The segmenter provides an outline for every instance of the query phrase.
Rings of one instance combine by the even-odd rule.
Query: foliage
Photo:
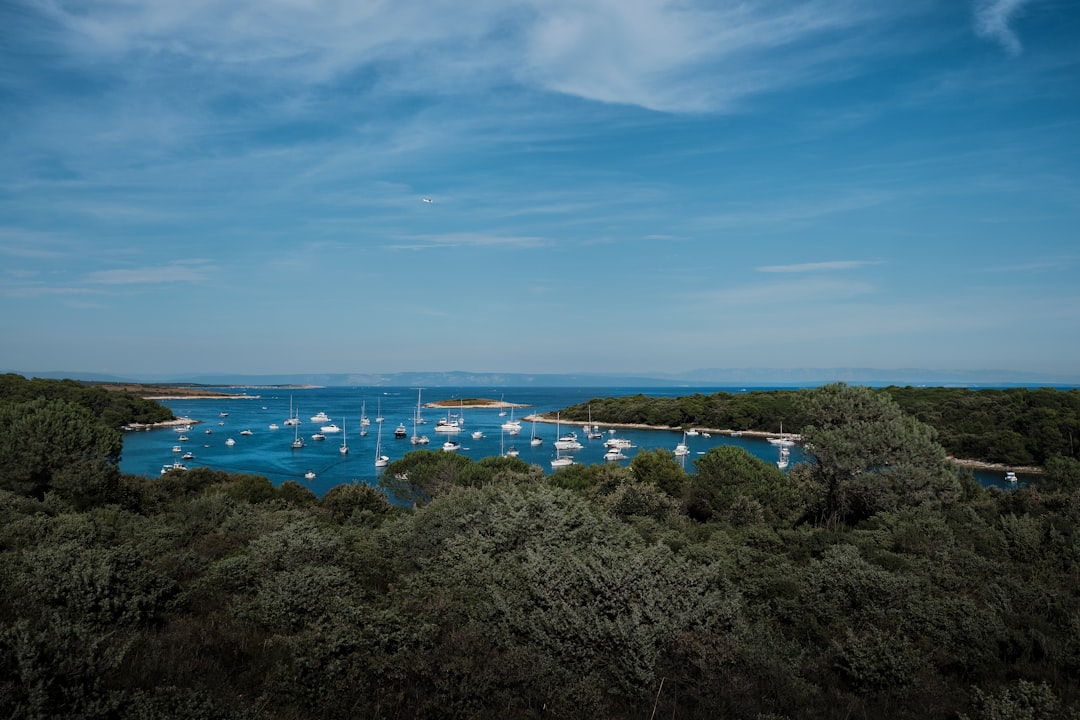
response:
[[[867,391],[890,397],[901,410],[937,430],[939,442],[952,456],[1013,465],[1040,465],[1057,455],[1080,460],[1080,389],[1062,390],[1047,388],[978,389],[931,387],[890,387]],[[683,428],[699,427],[724,430],[780,431],[781,422],[786,433],[801,433],[809,419],[798,403],[798,391],[779,390],[732,393],[697,394],[672,398],[656,398],[643,395],[593,399],[560,411],[564,420],[583,421],[591,415],[593,422]]]
[[[132,423],[150,423],[166,421],[172,418],[172,412],[160,403],[142,398],[132,393],[119,391],[110,391],[105,388],[72,380],[60,380],[36,378],[28,379],[20,375],[10,373],[0,375],[0,404],[26,402],[37,399],[63,400],[86,408],[107,427],[117,428]]]
[[[21,420],[49,430],[20,445],[9,433],[0,447],[0,716],[16,718],[505,718],[721,717],[742,719],[939,718],[1077,718],[1080,699],[1080,490],[1072,457],[1049,461],[1047,482],[1010,492],[962,489],[930,432],[883,393],[832,385],[799,397],[807,439],[818,463],[785,475],[734,447],[716,448],[695,460],[696,474],[686,475],[669,451],[641,452],[630,465],[574,466],[549,476],[513,458],[475,462],[448,452],[411,452],[382,476],[402,506],[367,484],[342,485],[319,499],[294,482],[276,488],[263,477],[199,469],[152,478],[120,476],[108,494],[90,500],[76,492],[98,469],[84,457],[113,458],[115,433],[82,407],[46,398],[1,404],[0,430]]]
[[[798,474],[816,500],[815,514],[826,523],[856,522],[883,511],[893,511],[906,506],[946,502],[956,498],[961,490],[955,471],[948,462],[943,449],[936,443],[934,429],[906,415],[889,397],[860,386],[849,386],[841,383],[801,392],[800,407],[809,420],[802,433],[806,451],[813,461]]]

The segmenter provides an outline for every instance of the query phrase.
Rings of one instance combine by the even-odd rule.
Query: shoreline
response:
[[[1021,466],[947,456],[949,461],[960,467],[990,471],[1013,472],[1031,475],[1042,474],[1046,471],[1040,466]],[[784,438],[797,442],[803,441],[801,435],[796,433],[777,433],[765,431],[720,429],[694,426],[693,429],[714,435],[726,435],[732,437],[748,436],[757,438],[774,439]],[[681,427],[651,425],[638,423],[593,423],[607,427],[638,430],[649,430],[681,432]],[[555,420],[540,414],[524,416],[522,422],[537,422],[551,424],[557,424]],[[562,424],[577,426],[580,421],[570,421]]]

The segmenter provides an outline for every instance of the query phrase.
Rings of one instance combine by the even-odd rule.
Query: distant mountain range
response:
[[[840,381],[852,384],[875,385],[941,385],[971,387],[988,386],[1080,386],[1080,376],[1073,376],[1001,370],[953,370],[850,368],[735,368],[731,369],[701,369],[679,373],[610,374],[606,373],[512,373],[456,371],[440,372],[358,373],[235,374],[227,373],[167,376],[134,374],[129,377],[86,372],[16,372],[27,377],[66,378],[97,382],[128,382],[244,386],[299,385],[375,387],[609,387],[809,387]]]

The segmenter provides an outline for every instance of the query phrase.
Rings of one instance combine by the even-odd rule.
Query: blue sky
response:
[[[438,369],[507,372],[674,372],[699,368],[853,367],[1010,370],[1080,378],[1080,6],[1069,0],[727,2],[723,0],[508,0],[371,2],[256,0],[127,1],[7,0],[0,11],[0,368],[27,371],[75,370],[120,374],[384,372]]]

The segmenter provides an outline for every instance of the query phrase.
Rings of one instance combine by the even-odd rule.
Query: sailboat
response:
[[[781,446],[778,459],[776,463],[779,469],[783,470],[787,468],[789,464],[789,456],[790,452],[789,448],[785,446]]]
[[[532,432],[530,441],[530,445],[535,447],[542,445],[542,438],[536,436],[535,429],[535,416],[532,422]]]
[[[780,438],[768,438],[768,442],[775,445],[789,447],[794,445],[794,441],[785,438],[783,431],[783,426],[781,421],[780,426]]]
[[[550,461],[552,468],[556,468],[566,467],[574,464],[573,458],[569,456],[561,456],[561,449],[558,442],[556,444],[556,457]],[[559,435],[560,429],[560,415],[557,413],[557,436]]]
[[[502,429],[509,431],[516,434],[515,431],[520,431],[520,422],[514,420],[513,406],[511,406],[510,413],[510,419],[501,425]]]
[[[503,393],[500,398],[500,406],[501,408],[498,414],[499,417],[506,417],[507,413],[504,407],[502,407],[505,398],[505,394]]]
[[[299,449],[304,447],[304,440],[299,435],[299,421],[297,416],[296,421],[293,423],[294,427],[294,439],[292,443],[292,449]]]
[[[416,425],[420,420],[419,416],[420,400],[418,393],[417,413],[414,415],[413,422],[413,432],[409,442],[414,445],[425,445],[429,443],[429,439],[426,435],[418,436],[417,434]]]
[[[598,439],[603,437],[602,433],[600,433],[598,426],[593,424],[591,418],[591,402],[588,407],[588,423],[584,428],[587,439]]]
[[[382,425],[380,422],[378,428],[375,462],[375,468],[381,468],[386,467],[389,463],[389,457],[381,454],[381,431]]]
[[[426,420],[423,419],[421,411],[422,406],[421,403],[421,393],[423,388],[418,388],[418,397],[416,413],[415,414],[414,425],[421,425],[426,424]],[[415,436],[415,429],[414,434]]]
[[[366,415],[366,401],[362,401],[362,408],[361,415],[360,424],[362,428],[361,435],[366,435],[366,431],[362,429],[370,426],[370,419]]]
[[[345,419],[343,416],[342,421],[342,444],[339,450],[340,454],[344,455],[349,453],[346,441],[347,433],[345,427]]]
[[[382,423],[384,419],[381,413],[381,398],[377,400],[378,404],[377,415],[374,422],[378,423]]]
[[[689,455],[690,451],[686,442],[686,433],[684,430],[682,442],[677,445],[674,451],[674,455],[677,457],[681,457]]]
[[[294,396],[290,395],[290,414],[288,419],[284,423],[285,426],[295,425],[299,425],[300,421],[298,415],[298,410],[294,415],[293,406],[293,397]]]

